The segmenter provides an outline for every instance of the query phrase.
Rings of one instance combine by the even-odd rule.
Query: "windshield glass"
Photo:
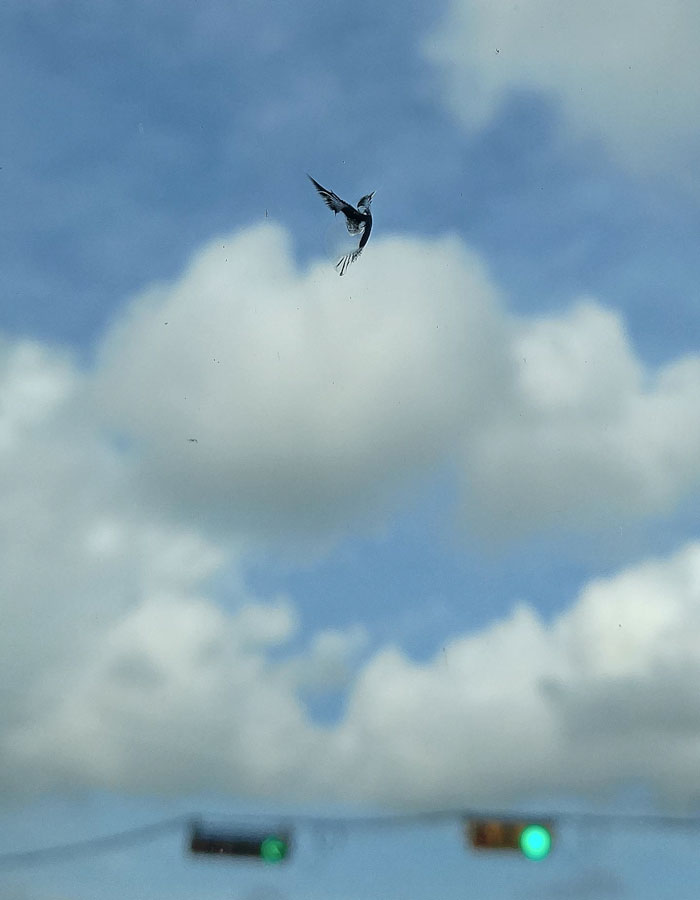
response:
[[[226,897],[244,900],[459,900],[464,897],[691,899],[696,896],[700,749],[700,178],[700,6],[693,0],[520,0],[444,0],[437,4],[88,0],[4,0],[0,14],[3,125],[0,156],[0,898],[23,900]]]

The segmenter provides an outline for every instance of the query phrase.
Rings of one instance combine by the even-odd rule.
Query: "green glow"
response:
[[[273,863],[281,861],[285,857],[287,850],[287,845],[285,841],[274,836],[270,836],[261,843],[260,854],[263,860],[267,862]]]
[[[529,859],[538,860],[547,856],[551,848],[551,836],[548,830],[544,827],[540,825],[531,825],[524,828],[520,836],[520,847],[523,854]]]

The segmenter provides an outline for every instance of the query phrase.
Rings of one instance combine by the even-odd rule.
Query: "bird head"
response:
[[[361,212],[369,212],[371,205],[372,199],[375,193],[374,191],[369,194],[364,196],[359,200],[357,208]]]

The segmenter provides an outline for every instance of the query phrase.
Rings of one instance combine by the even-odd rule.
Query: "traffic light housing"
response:
[[[521,852],[526,858],[536,860],[545,858],[550,853],[553,837],[553,823],[540,821],[536,822],[512,819],[493,818],[468,821],[468,835],[471,846],[478,850],[513,850]]]
[[[291,841],[289,833],[283,832],[261,832],[249,833],[206,830],[199,825],[195,825],[192,830],[190,840],[191,853],[250,858],[269,863],[275,863],[283,861],[289,853]]]

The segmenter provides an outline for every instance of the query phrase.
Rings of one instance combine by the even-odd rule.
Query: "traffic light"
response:
[[[190,842],[190,849],[192,853],[234,856],[258,859],[268,863],[277,863],[285,859],[290,850],[290,834],[283,832],[263,832],[251,833],[212,831],[204,830],[201,826],[195,825],[192,830]]]
[[[549,853],[552,845],[553,825],[552,821],[538,822],[498,818],[500,819],[490,819],[468,820],[468,835],[471,845],[478,850],[519,850],[526,858],[536,860],[545,858]]]

